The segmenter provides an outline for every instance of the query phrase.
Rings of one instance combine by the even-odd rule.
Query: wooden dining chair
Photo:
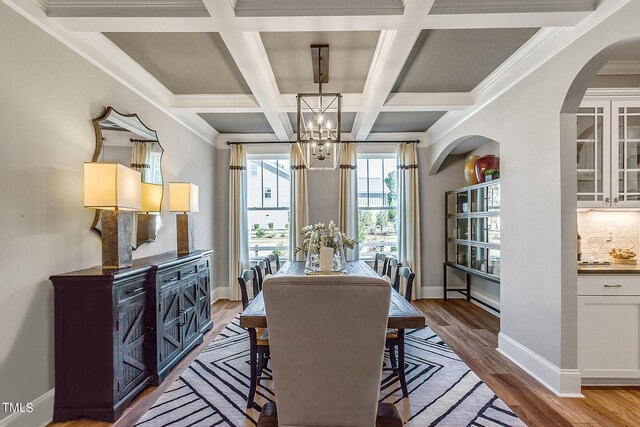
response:
[[[256,273],[256,277],[258,285],[258,291],[262,291],[263,281],[265,276],[270,273],[268,272],[269,268],[267,258],[261,260],[257,260],[253,268]]]
[[[379,269],[381,265],[384,265],[385,260],[387,256],[385,253],[376,253],[374,259],[373,270],[382,277],[384,274],[384,268],[382,272]]]
[[[247,403],[247,408],[253,407],[256,388],[259,384],[262,378],[262,373],[267,366],[270,355],[268,332],[267,328],[260,328],[256,329],[249,329],[250,355],[250,382],[249,393]],[[240,287],[243,310],[249,305],[248,286],[252,287],[253,294],[254,298],[260,291],[262,284],[258,284],[258,268],[244,270],[238,278],[238,282]]]
[[[264,259],[267,263],[267,270],[268,274],[275,274],[280,268],[280,262],[279,255],[275,254],[270,254]],[[273,268],[274,263],[275,265],[275,271]]]
[[[398,376],[401,386],[402,392],[404,397],[408,397],[408,392],[405,373],[405,348],[404,337],[405,333],[404,329],[388,329],[385,344],[388,350],[391,364],[391,371]],[[407,301],[411,303],[411,298],[413,283],[415,279],[415,275],[409,267],[404,267],[400,264],[396,271],[394,282],[394,287],[398,286],[397,290],[399,293],[402,278],[405,282],[405,289],[404,296]],[[396,349],[397,351],[397,360],[396,357]]]
[[[398,290],[395,285],[394,280],[398,268],[402,265],[395,256],[388,256],[385,261],[385,265],[383,273],[383,276],[387,276],[392,282],[392,284],[396,290]]]

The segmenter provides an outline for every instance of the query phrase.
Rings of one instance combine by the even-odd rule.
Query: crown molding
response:
[[[611,61],[604,65],[602,69],[596,74],[600,75],[636,75],[640,74],[640,61],[628,60],[630,61]]]
[[[100,1],[74,0],[48,0],[47,15],[51,17],[210,17],[209,13],[201,0],[134,0],[113,2],[104,0]]]
[[[631,87],[629,88],[588,88],[585,94],[584,100],[597,100],[605,98],[609,99],[612,98],[640,98],[640,88],[636,87]]]

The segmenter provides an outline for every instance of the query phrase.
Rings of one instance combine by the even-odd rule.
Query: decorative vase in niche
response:
[[[490,169],[500,169],[500,160],[498,156],[492,155],[486,155],[477,159],[474,166],[475,172],[475,176],[477,183],[485,182],[485,178],[484,171]]]
[[[464,171],[465,179],[469,185],[473,185],[478,183],[475,173],[475,164],[477,160],[481,156],[470,156],[466,161]]]

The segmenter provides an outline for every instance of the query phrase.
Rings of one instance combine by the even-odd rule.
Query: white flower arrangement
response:
[[[301,233],[304,237],[302,248],[298,247],[294,248],[296,254],[300,251],[308,252],[310,245],[312,245],[319,249],[322,247],[330,247],[337,251],[339,242],[334,236],[339,235],[345,248],[354,249],[357,241],[348,237],[345,233],[340,232],[335,223],[331,220],[328,228],[329,234],[326,233],[326,227],[324,223],[319,223],[303,227]]]

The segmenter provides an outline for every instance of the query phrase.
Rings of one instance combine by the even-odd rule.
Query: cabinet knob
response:
[[[604,287],[607,288],[620,288],[623,286],[619,284],[613,285],[609,284],[605,284]]]

